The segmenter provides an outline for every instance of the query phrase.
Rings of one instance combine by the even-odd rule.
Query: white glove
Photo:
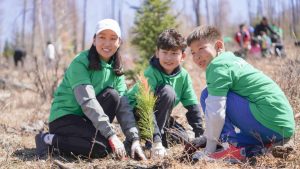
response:
[[[205,147],[206,145],[206,143],[207,141],[205,136],[201,135],[202,136],[197,137],[193,140],[191,141],[193,145],[197,148],[201,147]]]
[[[118,137],[114,134],[115,135],[110,136],[108,139],[109,144],[113,152],[117,157],[118,159],[122,159],[125,158],[126,154],[126,151],[124,145]]]
[[[207,161],[213,161],[213,159],[209,157],[209,153],[208,153],[205,151],[196,151],[192,157],[192,161],[195,162],[196,162],[203,159]]]
[[[162,142],[156,142],[158,143],[153,143],[153,146],[151,150],[151,156],[155,158],[165,157],[163,156],[167,155],[166,149],[165,148],[162,144]]]
[[[131,146],[131,156],[134,160],[135,159],[135,155],[139,156],[136,158],[140,158],[142,160],[147,160],[146,156],[144,154],[139,141],[137,140],[133,141],[133,142]]]

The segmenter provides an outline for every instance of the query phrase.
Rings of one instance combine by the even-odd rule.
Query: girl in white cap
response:
[[[139,137],[134,116],[126,98],[122,96],[127,88],[125,82],[122,67],[120,60],[119,49],[121,42],[121,31],[119,25],[115,20],[109,19],[104,19],[97,23],[95,34],[93,39],[93,43],[90,49],[80,52],[72,62],[65,73],[63,80],[56,90],[52,104],[49,120],[49,133],[40,133],[35,137],[37,147],[36,152],[39,158],[45,157],[52,148],[58,148],[62,153],[69,154],[82,155],[88,157],[105,157],[109,152],[113,152],[117,158],[121,159],[125,157],[126,153],[124,145],[118,137],[113,129],[111,124],[116,117],[121,126],[122,130],[131,146],[130,153],[132,158],[146,159],[139,142]]]

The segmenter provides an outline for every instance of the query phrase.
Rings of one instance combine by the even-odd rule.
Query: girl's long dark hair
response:
[[[95,46],[93,45],[92,45],[89,51],[88,56],[89,64],[88,69],[91,70],[101,70],[101,64],[99,64],[100,60],[100,58]],[[124,75],[122,62],[121,58],[120,53],[118,48],[117,50],[113,56],[112,56],[110,61],[109,62],[113,61],[113,69],[116,75],[119,76]]]

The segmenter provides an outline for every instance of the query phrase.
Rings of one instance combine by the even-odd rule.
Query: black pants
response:
[[[164,147],[168,148],[170,144],[174,144],[183,143],[183,137],[186,141],[188,138],[188,136],[183,126],[177,122],[176,121],[171,115],[172,111],[174,107],[176,96],[176,94],[172,86],[168,85],[163,85],[165,86],[159,86],[156,90],[155,94],[157,98],[157,100],[155,104],[154,123],[155,125],[154,130],[153,141],[156,142],[161,141]],[[168,132],[166,131],[170,130],[173,132]]]
[[[167,85],[163,86],[161,86],[157,88],[155,94],[157,98],[155,105],[154,122],[155,126],[154,127],[154,134],[153,141],[156,142],[161,141],[162,135],[163,133],[164,135],[164,128],[166,125],[169,119],[171,113],[173,109],[176,97],[176,94],[174,90],[171,86]]]
[[[93,125],[91,121],[85,116],[82,117],[77,115],[66,115],[50,123],[49,126],[50,133],[55,135],[52,142],[52,146],[58,149],[62,153],[68,155],[72,154],[77,155],[82,155],[88,157],[90,153],[92,158],[102,157],[106,156],[111,150],[108,144],[108,140],[101,135],[98,130],[96,134],[96,129]],[[109,118],[110,122],[114,121],[120,100],[118,92],[111,88],[107,88],[97,95],[97,99],[98,101]],[[94,139],[95,138],[96,142],[93,146]],[[91,153],[92,146],[94,147]]]

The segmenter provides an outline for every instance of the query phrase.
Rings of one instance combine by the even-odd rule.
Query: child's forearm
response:
[[[96,98],[94,89],[92,85],[80,85],[74,88],[74,94],[76,99],[78,103],[81,107],[83,111],[83,112],[91,121],[96,129],[100,131],[101,135],[102,135],[106,138],[107,138],[115,134],[115,131],[113,130],[109,121],[109,117],[107,116],[103,110],[103,109],[99,103]]]
[[[189,124],[192,127],[195,134],[195,137],[198,137],[203,134],[204,131],[203,126],[203,120],[201,116],[200,107],[198,104],[194,104],[194,105],[185,106],[185,108],[189,111],[186,113],[186,117]]]
[[[120,124],[121,128],[127,139],[128,140],[130,141],[139,140],[139,134],[136,125],[135,117],[134,116],[132,107],[129,103],[128,99],[126,96],[122,96],[120,100],[119,108],[117,113],[116,115],[117,119]]]
[[[226,97],[224,96],[214,96],[208,95],[208,96],[205,102],[206,102],[205,118],[206,122],[206,129],[204,133],[207,139],[206,152],[210,153],[214,152],[216,150],[216,146],[218,141],[225,122],[226,99]]]

